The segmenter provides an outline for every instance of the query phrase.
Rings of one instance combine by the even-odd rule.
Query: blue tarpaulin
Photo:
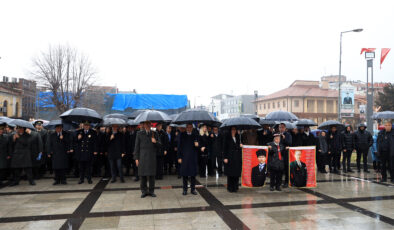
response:
[[[53,94],[52,92],[39,92],[38,99],[38,104],[40,108],[54,108],[55,106],[52,101],[51,99]],[[71,93],[67,93],[65,94],[66,100],[64,101],[71,100],[72,100],[72,95]],[[59,95],[59,99],[61,96],[62,95]],[[71,104],[73,105],[74,103],[72,102]],[[62,101],[64,100],[59,100]]]
[[[114,101],[112,106],[112,110],[116,110],[123,111],[128,108],[133,109],[148,109],[163,110],[178,109],[186,107],[188,103],[187,95],[176,95],[154,94],[108,94],[114,97]]]

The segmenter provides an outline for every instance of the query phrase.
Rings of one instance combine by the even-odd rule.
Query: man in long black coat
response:
[[[239,177],[241,176],[242,168],[242,146],[241,142],[240,137],[236,128],[232,126],[230,133],[225,137],[224,142],[223,156],[225,165],[224,166],[224,172],[227,177],[227,183],[228,185],[227,190],[230,192],[237,192],[239,187]]]
[[[111,174],[112,178],[111,183],[117,182],[116,181],[116,175],[118,174],[120,178],[120,180],[123,184],[125,182],[124,180],[122,168],[122,159],[125,155],[124,135],[123,134],[119,129],[118,125],[113,125],[112,128],[111,133],[106,141],[107,146],[106,148],[108,152],[108,159],[110,163],[111,170]]]
[[[354,134],[350,125],[347,125],[345,129],[341,134],[342,142],[342,146],[343,156],[342,161],[343,171],[344,173],[349,172],[353,172],[350,167],[352,153],[355,148],[354,138]]]
[[[62,130],[62,125],[57,125],[55,128],[55,132],[51,133],[48,138],[48,158],[52,160],[52,168],[54,171],[55,177],[55,181],[53,185],[63,184],[67,184],[66,179],[66,172],[69,166],[68,164],[69,156],[72,147],[70,134]]]
[[[9,162],[8,155],[9,157],[8,151],[8,147],[9,139],[8,135],[4,133],[5,129],[5,125],[1,123],[0,128],[0,186],[2,185],[2,181],[3,181],[6,179],[7,175],[7,170],[9,167]]]
[[[340,156],[343,144],[342,145],[342,140],[340,135],[338,131],[337,132],[337,127],[333,126],[332,126],[327,136],[327,142],[329,150],[328,155],[329,160],[330,172],[337,173],[338,173],[338,169],[340,164]]]
[[[356,160],[357,164],[358,172],[360,172],[361,164],[361,156],[363,159],[363,166],[364,172],[369,173],[367,162],[368,155],[369,149],[372,145],[373,143],[373,139],[371,133],[366,130],[366,125],[364,124],[360,124],[357,131],[354,133],[355,147],[357,152],[357,156]]]
[[[9,152],[11,160],[11,168],[13,169],[14,175],[13,181],[9,186],[14,186],[19,184],[20,178],[23,169],[26,174],[29,181],[30,185],[36,185],[33,179],[32,168],[32,154],[34,150],[33,142],[31,136],[26,132],[26,128],[21,127],[17,127],[17,132],[12,136],[12,140],[9,146]]]
[[[47,143],[48,145],[48,132],[47,130],[43,128],[43,122],[41,121],[36,121],[34,124],[35,127],[38,134],[40,135],[42,143],[42,151],[41,160],[40,158],[41,163],[39,169],[38,175],[41,177],[45,174],[46,170],[47,152],[48,148]]]
[[[93,155],[97,155],[97,145],[96,147],[97,134],[94,130],[90,128],[90,123],[86,121],[83,124],[83,129],[76,132],[75,149],[76,153],[76,157],[78,161],[79,165],[79,169],[80,179],[78,183],[80,184],[84,183],[85,175],[90,185],[92,182],[91,178],[92,176],[92,165]]]
[[[143,123],[143,129],[137,133],[135,148],[134,153],[134,158],[138,167],[138,173],[141,179],[141,183],[140,185],[142,194],[140,198],[144,198],[149,195],[152,197],[156,197],[154,192],[156,169],[156,159],[157,153],[161,145],[159,138],[157,133],[151,130],[151,122],[147,121]],[[147,182],[149,179],[149,189],[148,191]]]
[[[39,174],[39,170],[42,164],[43,154],[43,143],[40,135],[38,132],[28,129],[26,131],[31,137],[33,146],[32,159],[32,170],[34,179],[39,179],[40,175]]]
[[[126,155],[124,158],[127,163],[127,165],[132,167],[135,178],[134,181],[138,181],[139,180],[138,173],[138,168],[136,165],[134,160],[133,159],[133,154],[135,146],[136,134],[136,127],[134,126],[128,126],[126,127],[127,129],[125,135],[125,151]],[[128,175],[129,174],[129,170],[126,166],[126,175]]]
[[[176,163],[177,156],[175,155],[177,151],[177,143],[175,133],[171,126],[167,126],[166,129],[166,133],[168,142],[166,147],[167,151],[167,155],[165,157],[165,164],[164,168],[165,174],[167,171],[170,176],[172,171],[172,170]]]
[[[261,150],[261,149],[255,152],[259,161],[259,164],[256,166],[252,168],[251,180],[253,187],[260,187],[264,186],[266,178],[267,170],[266,158],[266,154],[265,150]]]
[[[159,141],[161,144],[157,153],[156,178],[157,180],[161,180],[163,179],[164,169],[164,161],[166,154],[167,156],[168,148],[168,137],[166,133],[163,129],[163,125],[161,124],[157,124],[156,129],[156,133],[157,131]]]
[[[217,163],[217,171],[219,176],[222,176],[223,172],[223,134],[221,133],[219,133],[219,128],[217,127],[213,127],[213,131],[210,136],[211,138],[211,150],[212,150],[211,154],[213,165],[213,167],[214,169]]]
[[[283,187],[285,188],[288,187],[289,179],[289,165],[288,152],[287,147],[293,146],[292,145],[292,138],[291,134],[287,131],[286,130],[286,126],[283,122],[279,125],[280,143],[285,149],[284,148],[284,152],[282,152],[284,163],[284,169],[283,171],[285,175],[285,179],[283,183]]]
[[[385,129],[379,132],[377,140],[377,144],[378,154],[382,164],[382,182],[386,182],[387,180],[387,171],[388,169],[391,177],[391,183],[394,183],[394,131],[392,128],[392,121],[388,120],[384,122]]]
[[[193,195],[197,195],[195,188],[196,179],[195,178],[197,174],[198,170],[198,147],[199,149],[198,136],[193,131],[193,124],[188,124],[186,128],[187,131],[180,134],[178,145],[178,162],[180,165],[180,174],[183,178],[183,195],[187,195],[188,183],[188,178],[190,178],[191,188],[191,192]]]

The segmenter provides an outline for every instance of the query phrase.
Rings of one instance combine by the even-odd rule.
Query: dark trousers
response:
[[[170,151],[169,152],[168,150],[167,155],[164,156],[164,172],[170,174],[171,174],[172,168],[174,167],[175,159],[174,153]]]
[[[357,156],[356,160],[357,162],[357,167],[359,171],[361,167],[360,161],[361,163],[361,155],[363,159],[363,169],[366,170],[368,169],[367,163],[368,155],[368,150],[370,149],[357,149]]]
[[[142,194],[152,194],[154,193],[155,181],[155,176],[141,176],[141,181],[140,186]],[[147,185],[147,184],[149,178],[149,191]]]
[[[0,182],[7,180],[7,179],[9,175],[9,169],[3,168],[5,169],[0,169]]]
[[[131,154],[126,154],[122,159],[122,165],[123,165],[125,169],[126,175],[129,175],[130,173],[132,158]]]
[[[120,158],[118,159],[109,159],[109,162],[111,170],[111,174],[112,180],[115,180],[117,175],[119,175],[120,178],[123,179],[122,164],[122,159]]]
[[[161,179],[163,178],[164,168],[164,156],[157,156],[156,159],[157,160],[156,167],[156,175],[157,179]]]
[[[66,180],[66,169],[54,169],[55,179],[56,182],[65,182]]]
[[[79,161],[79,170],[80,180],[83,181],[84,181],[85,175],[89,182],[91,179],[91,171],[92,169],[91,165],[91,161]]]
[[[220,156],[217,156],[213,157],[213,164],[214,168],[217,167],[217,170],[218,174],[223,174],[223,158]]]
[[[96,177],[99,176],[100,176],[101,172],[101,160],[99,155],[98,154],[93,156],[92,169],[92,175]]]
[[[343,152],[342,162],[343,170],[349,170],[350,168],[351,159],[352,151],[351,149],[347,149],[346,152]]]
[[[388,152],[382,152],[380,156],[381,162],[381,169],[382,179],[383,179],[387,180],[387,171],[389,171],[391,179],[392,181],[394,177],[394,156],[390,156],[390,153]]]
[[[198,161],[199,173],[200,177],[204,177],[206,176],[206,172],[207,168],[208,160],[206,155],[202,155],[204,156],[200,156],[198,157]]]
[[[283,183],[286,184],[290,183],[289,182],[289,164],[288,155],[288,151],[285,151],[284,156],[283,154],[284,164],[284,168],[283,172],[285,175],[285,179]]]
[[[272,188],[277,187],[275,188],[279,188],[282,182],[282,175],[283,171],[279,170],[274,170],[272,169],[268,172],[270,172],[270,187]]]
[[[30,167],[26,168],[17,168],[13,169],[14,177],[14,181],[15,183],[19,183],[21,176],[22,170],[24,170],[27,176],[28,181],[31,182],[33,181],[33,177],[32,168]]]
[[[208,157],[207,161],[208,175],[210,176],[214,176],[215,174],[214,170],[214,166],[213,159],[214,161],[213,157]]]
[[[331,171],[333,170],[337,170],[339,168],[340,156],[340,152],[338,151],[331,151],[331,154],[329,154],[330,169]]]
[[[227,176],[227,190],[231,192],[237,192],[239,188],[239,177],[229,176]]]
[[[190,179],[190,183],[191,191],[195,191],[195,188],[196,180],[195,176],[191,176]],[[184,176],[183,177],[183,190],[186,191],[188,190],[188,178],[190,177]]]

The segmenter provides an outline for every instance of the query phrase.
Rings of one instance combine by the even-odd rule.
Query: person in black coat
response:
[[[41,121],[36,121],[34,124],[35,127],[38,134],[40,135],[42,143],[42,151],[38,173],[38,178],[41,178],[45,173],[46,169],[47,153],[48,145],[47,147],[48,139],[48,132],[47,130],[43,128],[43,122]],[[33,173],[34,175],[34,170]]]
[[[289,179],[289,167],[288,152],[287,147],[293,146],[292,145],[292,136],[286,129],[286,124],[282,123],[279,125],[280,142],[284,147],[284,151],[282,154],[285,166],[284,167],[284,171],[283,169],[285,179],[283,183],[283,187],[286,188],[288,187]]]
[[[210,143],[210,139],[206,124],[200,127],[199,144],[199,158],[198,162],[199,170],[199,175],[201,178],[205,178],[207,173],[208,165],[209,149]]]
[[[354,134],[350,125],[347,125],[345,129],[341,134],[342,142],[343,148],[342,146],[343,156],[342,161],[343,171],[344,173],[349,172],[353,172],[350,167],[351,157],[353,150],[355,149]]]
[[[280,141],[281,137],[282,134],[278,133],[277,133],[275,134],[274,135],[274,141],[270,143],[268,143],[269,152],[268,159],[268,168],[270,175],[270,190],[273,191],[276,189],[277,191],[281,191],[282,176],[285,166],[284,161],[285,159],[283,155],[286,153],[286,149],[284,145],[282,145]]]
[[[55,128],[55,132],[50,134],[48,138],[49,138],[48,143],[48,158],[52,160],[52,167],[54,171],[55,177],[55,181],[52,185],[63,184],[67,184],[66,179],[66,171],[69,167],[68,162],[68,155],[70,154],[71,146],[71,141],[70,134],[62,130],[62,125],[57,125]]]
[[[379,132],[377,140],[377,152],[382,164],[382,170],[381,168],[382,178],[382,182],[386,182],[387,180],[387,170],[389,170],[391,178],[391,183],[394,183],[394,131],[392,128],[392,124],[390,120],[388,120],[384,122],[385,129]]]
[[[262,130],[258,131],[257,133],[258,135],[259,145],[265,146],[269,143],[273,141],[273,134],[268,125],[264,125]]]
[[[294,147],[303,146],[303,137],[298,128],[294,128],[294,130],[293,128],[291,132],[292,140],[292,146]]]
[[[138,169],[133,158],[134,157],[133,154],[135,146],[136,133],[136,126],[131,126],[129,125],[125,128],[127,129],[125,135],[125,150],[126,156],[124,157],[130,157],[130,163],[133,170],[133,174],[135,177],[134,181],[139,181],[138,173]],[[126,166],[126,175],[130,174],[129,173],[129,172]]]
[[[301,156],[302,152],[298,150],[296,151],[295,152],[295,156],[296,160],[290,163],[290,182],[291,186],[298,187],[305,187],[307,183],[307,170],[306,165],[305,163],[301,161]]]
[[[337,173],[338,173],[339,164],[340,160],[340,156],[342,148],[341,136],[337,130],[337,126],[332,126],[327,136],[327,141],[329,152],[328,151],[329,162],[330,172]]]
[[[355,147],[357,152],[357,156],[356,160],[357,164],[358,172],[360,172],[361,164],[360,166],[361,159],[361,155],[363,159],[363,164],[364,172],[369,173],[367,162],[368,155],[369,149],[372,145],[373,143],[373,139],[371,133],[366,130],[366,125],[361,123],[358,127],[358,129],[354,134]]]
[[[19,184],[20,178],[23,169],[27,176],[30,185],[36,185],[33,179],[32,168],[32,160],[31,156],[34,151],[34,146],[33,141],[31,135],[26,132],[26,128],[20,127],[16,127],[16,133],[12,135],[10,144],[9,145],[9,152],[11,160],[11,167],[13,170],[13,177],[14,175],[13,181],[9,186],[14,186]]]
[[[256,153],[259,163],[258,165],[252,168],[251,180],[253,187],[260,187],[264,186],[266,178],[267,170],[266,153],[265,151],[260,149],[261,150],[256,151]]]
[[[241,142],[240,137],[235,127],[231,127],[230,132],[224,139],[224,143],[223,156],[225,165],[224,170],[227,177],[227,185],[228,183],[227,190],[230,192],[237,192],[239,188],[239,177],[241,176],[242,168],[242,146]]]
[[[329,171],[328,152],[328,146],[327,142],[326,131],[322,130],[318,138],[317,145],[317,150],[316,155],[320,156],[317,158],[319,159],[317,162],[318,168],[321,173],[326,173]]]
[[[122,183],[126,182],[124,180],[122,168],[122,158],[123,156],[124,158],[125,154],[124,136],[122,132],[120,132],[118,125],[112,125],[111,133],[107,137],[106,143],[106,147],[108,155],[108,158],[111,170],[111,183],[117,182],[116,181],[116,176],[119,175],[121,183]]]
[[[9,162],[8,155],[9,157],[8,150],[9,138],[7,134],[5,134],[5,126],[6,125],[2,124],[0,126],[0,186],[1,186],[3,181],[6,180],[7,174],[7,170],[9,167]]]
[[[161,180],[163,179],[164,169],[164,161],[166,154],[167,156],[168,148],[168,137],[166,133],[163,129],[163,125],[159,123],[156,127],[156,131],[158,135],[159,143],[160,141],[161,145],[159,148],[156,158],[156,163],[157,161],[156,168],[156,177],[155,175],[156,180]]]
[[[193,195],[197,195],[195,188],[196,181],[195,177],[198,171],[197,167],[198,163],[198,151],[199,147],[198,136],[193,130],[193,125],[189,123],[186,127],[186,132],[180,133],[178,144],[178,162],[180,165],[180,174],[183,178],[183,195],[187,195],[188,184],[188,180],[190,177],[190,182],[191,192]]]
[[[165,133],[167,136],[167,140],[166,147],[167,153],[164,160],[164,170],[165,174],[171,175],[174,167],[175,167],[177,157],[175,154],[177,150],[177,144],[175,136],[175,132],[172,128],[172,127],[168,125],[166,128],[166,132]]]
[[[217,127],[213,127],[213,131],[210,136],[211,140],[211,154],[213,167],[214,169],[217,165],[217,171],[219,176],[222,176],[223,172],[223,134],[219,132],[219,128]]]
[[[301,134],[302,136],[302,146],[315,146],[317,145],[317,141],[315,137],[310,131],[310,127],[308,126],[304,126],[303,131]]]
[[[75,144],[76,158],[79,164],[79,169],[80,179],[78,185],[84,183],[85,174],[89,184],[93,183],[91,179],[92,175],[91,175],[93,155],[97,155],[97,145],[96,147],[97,133],[91,128],[90,123],[87,121],[83,123],[83,129],[76,131],[76,137]]]

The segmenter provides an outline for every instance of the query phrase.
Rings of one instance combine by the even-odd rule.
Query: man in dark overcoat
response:
[[[7,174],[7,169],[9,168],[8,149],[9,138],[7,134],[5,132],[5,124],[1,124],[0,127],[0,186],[1,186],[3,181],[6,180]]]
[[[62,125],[60,124],[55,127],[55,132],[51,133],[48,138],[48,158],[52,160],[52,168],[54,171],[55,177],[55,181],[53,185],[63,184],[67,184],[66,179],[66,172],[69,166],[68,164],[69,160],[69,156],[71,148],[71,139],[70,134],[62,129]]]

